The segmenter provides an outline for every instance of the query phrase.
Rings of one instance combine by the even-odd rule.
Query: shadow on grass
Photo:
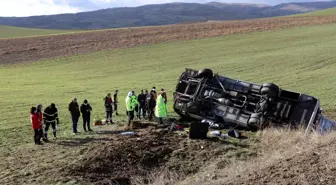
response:
[[[56,143],[59,145],[71,147],[78,147],[86,144],[92,142],[110,141],[112,141],[112,139],[108,138],[100,138],[89,137],[85,138],[66,138],[63,140],[59,142]]]
[[[94,133],[96,135],[85,134],[83,135],[88,137],[82,138],[76,138],[70,137],[66,138],[56,143],[59,145],[74,147],[78,147],[86,144],[92,142],[96,142],[109,141],[113,142],[113,138],[109,137],[100,137],[94,136],[97,135],[117,135],[123,132],[129,132],[126,130],[118,131],[108,130],[105,130],[101,131],[95,131]]]

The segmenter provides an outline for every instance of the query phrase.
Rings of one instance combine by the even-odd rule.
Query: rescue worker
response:
[[[139,94],[137,99],[138,103],[138,113],[137,115],[138,119],[141,119],[141,112],[144,120],[146,115],[145,103],[146,99],[146,95],[145,95],[143,90],[141,90],[140,94]]]
[[[136,113],[137,112],[138,112],[139,107],[138,109],[139,104],[138,106],[138,104],[137,97],[134,91],[131,91],[132,95],[131,97],[132,101],[132,105]]]
[[[154,97],[155,102],[156,101],[157,95],[156,91],[156,87],[154,87],[156,86],[152,87],[151,93],[153,93]]]
[[[163,95],[165,104],[167,104],[167,96],[163,88],[162,88],[160,93]]]
[[[89,101],[85,100],[84,101],[80,108],[82,114],[83,122],[83,128],[85,132],[90,131],[92,131],[90,127],[90,117],[92,109],[92,108],[88,102]],[[86,128],[87,126],[88,130]]]
[[[113,96],[114,108],[114,112],[115,110],[117,117],[119,115],[118,112],[118,92],[120,91],[116,90],[114,95]]]
[[[135,101],[137,100],[133,98],[133,93],[131,92],[129,92],[125,100],[126,105],[126,109],[128,117],[128,126],[130,126],[132,121],[133,121],[134,117],[134,111],[136,103]]]
[[[165,101],[163,94],[161,94],[163,93],[159,94],[156,100],[155,113],[155,115],[158,119],[158,125],[163,124],[163,118],[167,116],[167,113]]]
[[[78,130],[77,129],[78,121],[80,116],[80,112],[78,103],[77,102],[77,98],[74,98],[71,102],[68,107],[68,109],[71,115],[72,119],[72,123],[73,135],[79,134]]]
[[[109,94],[104,98],[104,103],[106,115],[106,119],[105,122],[107,125],[109,120],[111,124],[113,123],[112,118],[113,109],[112,105],[113,101],[111,97],[111,93],[107,93]]]
[[[154,113],[155,104],[156,104],[154,97],[154,93],[152,90],[151,93],[146,96],[146,106],[145,104],[148,114],[148,120],[151,121],[152,121]]]
[[[43,120],[42,105],[40,104],[38,105],[37,106],[37,112],[39,124],[41,125],[40,136],[40,138],[44,139],[42,140],[46,142],[48,141],[43,137],[43,126],[42,122]]]
[[[50,124],[53,130],[53,135],[55,139],[56,137],[56,123],[58,126],[59,122],[58,115],[58,111],[54,103],[53,102],[50,106],[46,107],[43,113],[45,129],[44,132],[44,138],[47,142],[48,140],[48,131],[50,126]]]
[[[35,145],[42,145],[41,141],[40,140],[41,138],[42,126],[39,121],[39,114],[37,114],[37,109],[36,107],[32,107],[30,111],[30,118],[32,126],[32,128],[34,131],[34,141]]]

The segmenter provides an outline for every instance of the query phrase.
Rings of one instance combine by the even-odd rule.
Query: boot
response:
[[[43,139],[41,139],[45,142],[48,142],[49,141],[46,133],[45,132]]]
[[[56,137],[56,132],[53,132],[53,135],[55,139]]]

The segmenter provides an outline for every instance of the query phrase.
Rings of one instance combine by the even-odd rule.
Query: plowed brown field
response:
[[[174,41],[187,40],[210,37],[257,31],[261,31],[308,25],[317,25],[331,23],[336,23],[336,16],[322,16],[318,17],[296,17],[274,18],[261,19],[237,21],[215,22],[188,24],[154,27],[132,28],[99,31],[49,36],[11,39],[0,39],[0,64],[6,64],[37,60],[47,58],[51,58],[61,56],[68,56],[76,54],[82,54],[94,51],[106,50],[114,48],[129,47]]]

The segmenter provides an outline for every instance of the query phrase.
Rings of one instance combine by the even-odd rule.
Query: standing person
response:
[[[155,112],[155,116],[159,119],[158,125],[163,124],[163,118],[167,116],[167,114],[165,100],[162,93],[160,94],[159,94],[156,100]]]
[[[140,94],[139,94],[137,99],[138,103],[138,113],[137,115],[138,119],[141,119],[141,112],[144,120],[145,119],[146,111],[145,107],[146,95],[145,95],[143,90],[141,90]]]
[[[84,101],[80,108],[82,114],[83,122],[83,128],[85,132],[89,131],[93,131],[90,128],[90,116],[91,114],[92,108],[86,99],[85,101],[84,99]],[[87,125],[88,131],[86,128]]]
[[[138,104],[137,97],[134,91],[131,91],[132,94],[131,99],[132,105],[135,111],[138,112],[139,108],[138,107],[139,105]]]
[[[34,130],[34,141],[35,145],[40,145],[42,144],[40,140],[41,136],[40,138],[42,127],[42,126],[39,121],[39,115],[37,113],[37,109],[36,107],[32,107],[30,111],[30,118],[33,130]]]
[[[44,139],[42,140],[46,142],[49,141],[43,137],[43,126],[42,122],[43,120],[42,105],[40,104],[38,105],[37,106],[37,112],[39,124],[41,125],[40,136],[40,138]]]
[[[156,104],[154,97],[154,93],[152,90],[151,93],[146,96],[146,104],[145,102],[146,106],[145,104],[148,114],[148,120],[151,121],[152,121],[154,113],[155,104]]]
[[[48,131],[50,126],[50,124],[53,130],[53,135],[56,140],[56,123],[58,126],[59,122],[58,115],[58,111],[54,103],[51,103],[51,105],[45,108],[44,112],[43,113],[45,129],[44,132],[44,141],[48,141]]]
[[[166,93],[162,87],[160,94],[161,93],[163,95],[164,99],[164,103],[167,104],[167,97]]]
[[[71,115],[72,119],[72,125],[73,131],[73,135],[75,135],[79,133],[77,129],[78,122],[80,115],[79,106],[77,102],[77,98],[74,98],[71,102],[68,107],[68,109]]]
[[[112,118],[113,109],[112,104],[113,102],[111,97],[111,93],[107,93],[109,94],[104,98],[104,103],[106,114],[106,120],[105,122],[107,125],[109,120],[111,124],[113,123]]]
[[[113,100],[114,104],[114,112],[115,110],[117,117],[119,115],[118,112],[118,95],[119,91],[117,90],[116,89],[114,96],[113,94],[113,98],[114,102]]]
[[[126,109],[128,117],[128,127],[130,126],[132,121],[133,121],[134,117],[134,110],[135,108],[134,99],[132,98],[133,94],[132,92],[129,92],[125,100],[126,105]]]
[[[153,93],[154,99],[156,102],[157,95],[156,91],[156,87],[154,87],[156,86],[152,87],[151,93]]]

